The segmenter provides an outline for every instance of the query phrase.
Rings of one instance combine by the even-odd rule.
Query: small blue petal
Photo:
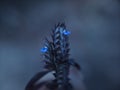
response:
[[[72,33],[70,31],[66,30],[64,30],[63,33],[65,35],[70,35]]]
[[[43,53],[47,52],[48,48],[47,47],[43,47],[43,49],[42,47],[40,51]]]

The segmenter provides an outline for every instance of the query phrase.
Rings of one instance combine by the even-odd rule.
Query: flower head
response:
[[[65,35],[70,35],[72,33],[70,31],[66,30],[64,30],[63,33]]]
[[[40,51],[43,53],[47,52],[48,51],[48,47],[44,46],[43,49],[42,47]]]

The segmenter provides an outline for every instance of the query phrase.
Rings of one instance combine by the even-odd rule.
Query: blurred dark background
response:
[[[81,65],[82,69],[82,73],[84,78],[84,83],[87,90],[120,90],[120,29],[120,0],[0,0],[0,90],[24,90],[25,86],[29,80],[36,72],[41,71],[42,67],[41,63],[42,61],[42,57],[39,49],[43,46],[45,36],[50,34],[52,28],[54,28],[54,24],[60,21],[65,21],[68,29],[71,31],[70,41],[71,45],[70,44],[71,50],[71,57],[75,58],[77,62]]]

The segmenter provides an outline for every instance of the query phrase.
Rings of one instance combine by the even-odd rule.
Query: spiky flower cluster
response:
[[[43,84],[47,87],[50,89],[48,90],[73,90],[72,86],[69,81],[70,80],[68,76],[69,74],[70,65],[72,65],[76,67],[78,69],[80,69],[79,63],[78,65],[74,60],[69,58],[69,50],[70,52],[69,43],[69,35],[71,34],[69,30],[67,30],[65,24],[63,23],[58,23],[58,25],[55,25],[55,27],[53,31],[52,32],[52,36],[51,34],[52,39],[51,41],[47,39],[46,40],[44,47],[41,50],[41,51],[43,54],[45,58],[45,69],[46,67],[47,71],[40,72],[33,77],[27,85],[26,88],[26,90],[36,90],[40,88]],[[36,83],[39,79],[49,72],[51,71],[54,71],[53,76],[54,74],[55,79],[56,80],[54,80],[50,83],[48,82],[37,84]]]
[[[55,81],[56,79],[57,86],[59,90],[73,90],[71,89],[70,88],[71,84],[69,82],[70,79],[68,77],[69,73],[70,65],[72,65],[78,68],[79,69],[80,69],[79,65],[72,60],[69,59],[69,52],[70,50],[69,45],[69,41],[68,41],[69,39],[70,31],[66,30],[66,27],[64,23],[59,24],[61,23],[59,23],[54,29],[51,36],[52,36],[52,40],[50,41],[46,39],[46,41],[45,46],[40,50],[42,51],[44,55],[46,60],[45,61],[46,64],[45,67],[46,68],[49,70],[52,70],[56,72],[53,74],[55,77]]]
[[[45,61],[46,63],[46,68],[47,66],[49,70],[50,69],[53,68],[51,69],[56,70],[56,66],[59,64],[60,64],[69,60],[69,49],[70,51],[69,47],[68,36],[69,38],[70,31],[66,30],[66,28],[65,24],[61,23],[63,24],[57,24],[59,25],[55,26],[55,28],[52,33],[52,40],[50,41],[46,39],[45,45],[41,50],[41,51],[44,55],[46,59]]]

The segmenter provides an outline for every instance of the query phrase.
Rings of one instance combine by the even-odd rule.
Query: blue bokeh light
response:
[[[43,53],[44,53],[48,51],[48,47],[44,46],[46,47],[44,47],[39,50]]]
[[[72,33],[70,31],[66,30],[64,30],[63,33],[65,35],[70,35]]]

